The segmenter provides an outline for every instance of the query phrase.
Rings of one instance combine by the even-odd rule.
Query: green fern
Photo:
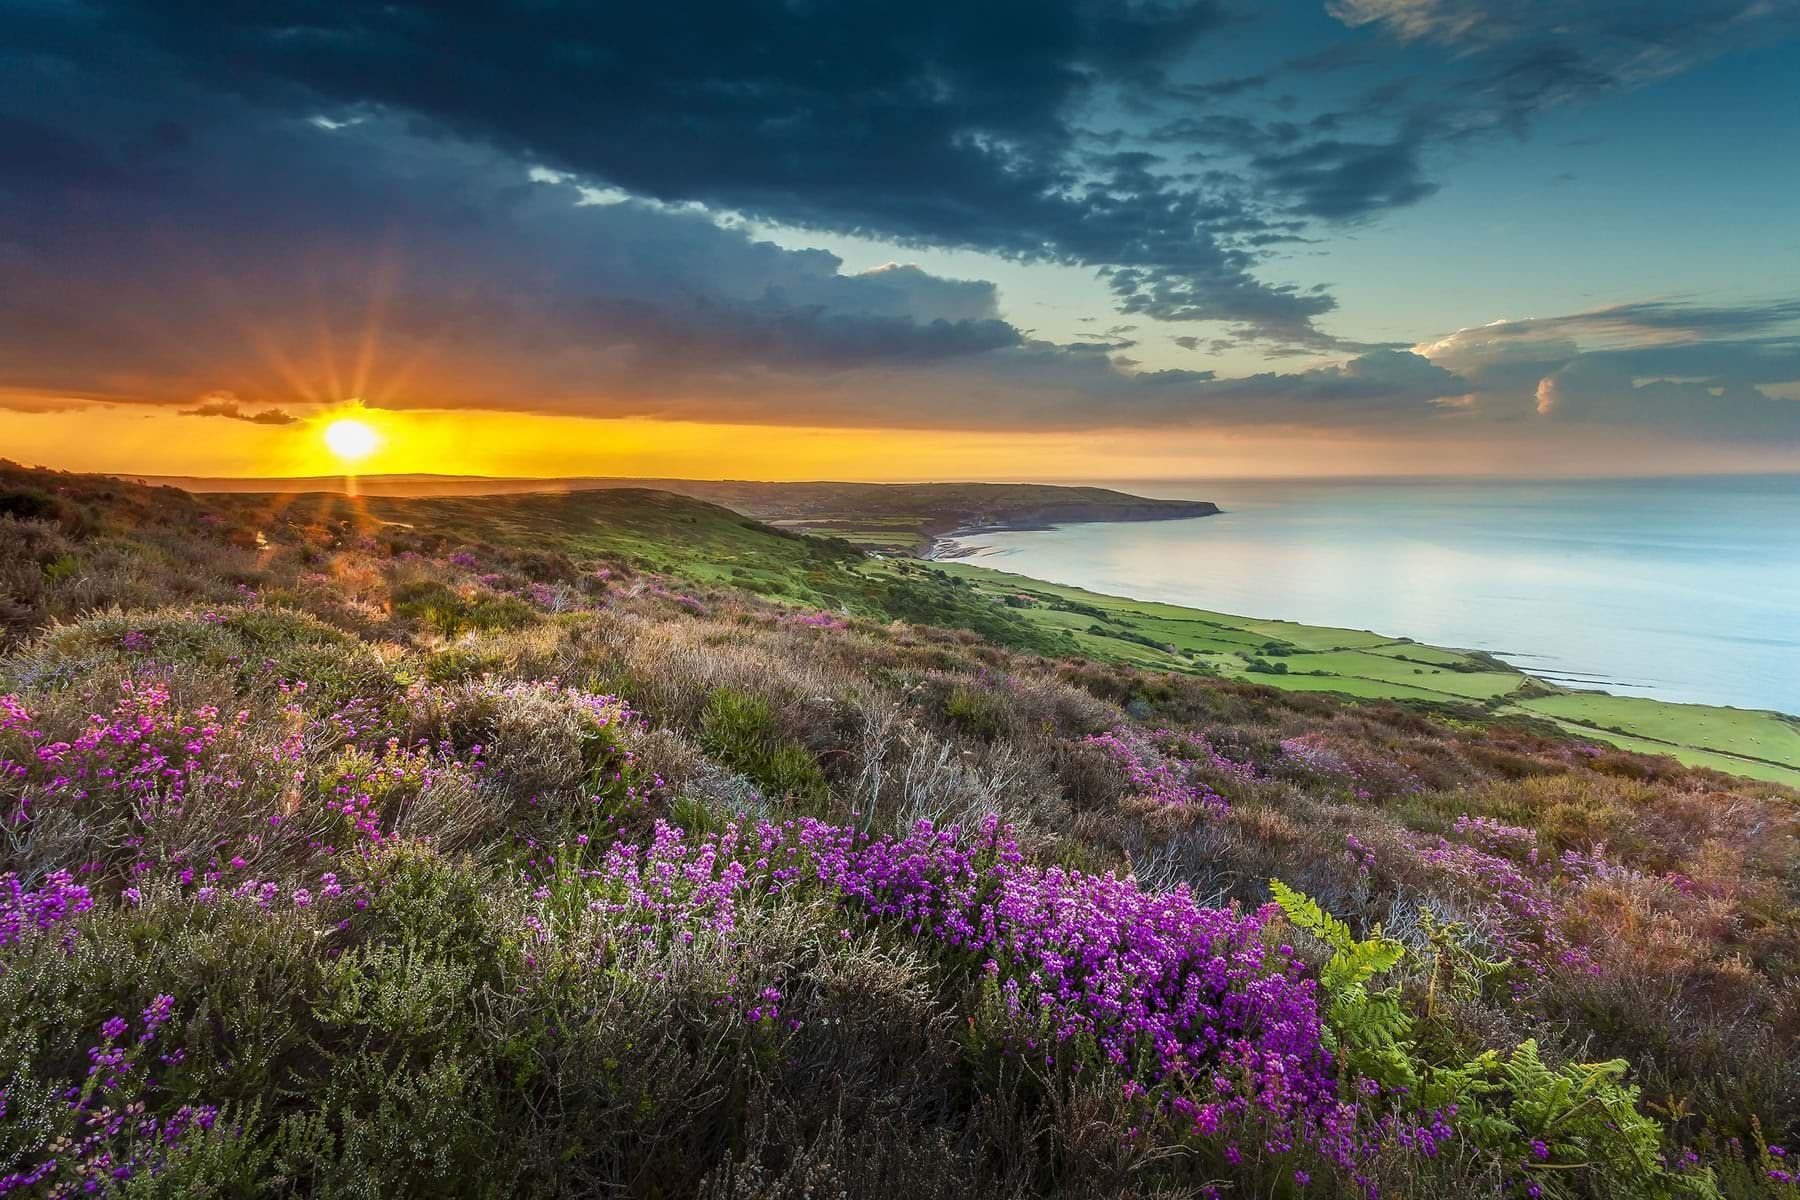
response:
[[[1492,1050],[1459,1067],[1432,1070],[1420,1091],[1420,1099],[1432,1106],[1459,1104],[1458,1131],[1462,1140],[1496,1152],[1502,1159],[1513,1162],[1546,1198],[1574,1197],[1600,1186],[1619,1194],[1667,1200],[1684,1197],[1712,1200],[1720,1195],[1712,1171],[1674,1172],[1663,1163],[1664,1131],[1661,1123],[1641,1110],[1638,1089],[1624,1081],[1629,1065],[1622,1059],[1548,1066],[1542,1059],[1535,1040],[1525,1040],[1504,1057]]]
[[[1277,905],[1294,925],[1316,936],[1335,952],[1320,973],[1320,986],[1328,1000],[1325,1015],[1328,1047],[1340,1056],[1351,1077],[1370,1078],[1390,1087],[1415,1085],[1418,1076],[1413,1063],[1412,1018],[1402,1009],[1397,991],[1391,988],[1370,992],[1369,981],[1399,965],[1406,953],[1400,942],[1381,935],[1378,928],[1372,938],[1358,940],[1347,924],[1323,910],[1315,901],[1274,878],[1269,882]]]
[[[1561,1200],[1594,1190],[1664,1200],[1682,1197],[1712,1200],[1720,1195],[1711,1171],[1678,1173],[1664,1166],[1664,1126],[1640,1109],[1638,1089],[1624,1081],[1629,1065],[1622,1059],[1552,1068],[1543,1061],[1535,1041],[1525,1040],[1506,1054],[1490,1050],[1459,1064],[1439,1065],[1421,1061],[1410,1015],[1402,1008],[1397,988],[1370,989],[1371,981],[1404,961],[1404,947],[1376,931],[1370,939],[1358,940],[1348,925],[1279,880],[1269,881],[1276,903],[1291,922],[1328,945],[1334,953],[1319,974],[1329,1046],[1339,1055],[1347,1082],[1366,1077],[1389,1087],[1406,1086],[1421,1111],[1456,1109],[1457,1136],[1464,1145],[1479,1146],[1515,1168],[1542,1196]],[[1471,956],[1456,967],[1476,983],[1506,966]],[[1440,953],[1453,930],[1427,922]]]

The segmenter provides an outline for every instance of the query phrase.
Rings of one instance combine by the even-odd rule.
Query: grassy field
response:
[[[1377,633],[1249,618],[1104,595],[959,562],[930,565],[1044,629],[1070,632],[1085,655],[1147,668],[1208,673],[1295,691],[1479,707],[1490,715],[1548,719],[1568,732],[1626,749],[1670,755],[1683,762],[1800,787],[1800,722],[1781,714],[1570,691],[1526,675],[1482,653],[1427,646]]]
[[[1563,724],[1605,737],[1613,733],[1634,736],[1647,744],[1672,745],[1712,752],[1737,761],[1751,760],[1789,769],[1785,774],[1764,776],[1792,781],[1793,768],[1800,768],[1800,723],[1793,718],[1770,712],[1674,703],[1590,693],[1570,693],[1520,701],[1520,707],[1557,718]]]

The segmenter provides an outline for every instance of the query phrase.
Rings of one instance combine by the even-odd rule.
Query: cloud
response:
[[[1687,437],[1702,436],[1711,441],[1800,444],[1800,401],[1772,396],[1753,386],[1740,383],[1660,378],[1637,379],[1627,365],[1606,355],[1580,357],[1541,380],[1536,394],[1538,414],[1555,422],[1607,429],[1640,428]]]
[[[1558,317],[1499,323],[1486,327],[1495,336],[1534,336],[1559,331],[1640,339],[1739,337],[1800,324],[1800,297],[1759,303],[1732,305],[1706,305],[1676,300],[1650,300],[1618,304]]]
[[[1387,118],[1386,135],[1356,139],[1387,151],[1361,167],[1371,187],[1360,188],[1354,171],[1314,215],[1359,217],[1413,202],[1436,189],[1427,169],[1440,168],[1472,142],[1498,135],[1523,139],[1543,113],[1574,102],[1632,88],[1690,70],[1735,48],[1768,44],[1800,32],[1800,5],[1791,0],[1640,0],[1630,3],[1568,3],[1564,0],[1518,0],[1498,5],[1485,0],[1326,0],[1327,12],[1348,27],[1386,32],[1398,47],[1364,42],[1335,44],[1288,65],[1296,74],[1350,73],[1379,61],[1391,50],[1418,67],[1411,75],[1378,83],[1354,109],[1315,118],[1332,126],[1380,130]]]
[[[1538,418],[1785,436],[1769,388],[1794,381],[1793,305],[1709,306],[1666,299],[1460,331],[1412,349],[1348,343],[1323,327],[1338,305],[1327,287],[1272,279],[1271,258],[1333,223],[1369,221],[1432,196],[1444,146],[1631,74],[1602,30],[1546,50],[1529,28],[1446,55],[1432,78],[1359,79],[1360,100],[1315,111],[1267,92],[1298,69],[1195,82],[1184,74],[1228,17],[1209,2],[799,5],[773,0],[691,9],[679,21],[648,2],[577,11],[537,6],[497,23],[484,5],[407,3],[359,8],[286,0],[231,8],[131,0],[108,6],[34,6],[12,24],[0,68],[33,109],[0,118],[0,357],[14,394],[139,401],[272,425],[298,406],[360,397],[374,405],[944,429],[1300,426],[1388,431]],[[1168,338],[1133,328],[1133,340],[1221,354],[1251,339],[1298,368],[1231,378],[1212,370],[1139,370],[1117,339],[1055,345],[1007,321],[994,282],[947,277],[904,259],[857,271],[826,249],[795,249],[796,229],[1093,268],[1128,317],[1221,326]],[[1363,21],[1437,47],[1458,23],[1422,0],[1409,18],[1359,7]],[[1310,65],[1366,74],[1371,52]]]
[[[1671,65],[1662,57],[1680,50],[1697,56],[1706,53],[1705,36],[1753,27],[1769,19],[1783,17],[1782,5],[1763,0],[1646,0],[1629,4],[1570,4],[1562,0],[1518,0],[1498,6],[1484,0],[1327,0],[1326,11],[1351,27],[1376,25],[1407,41],[1429,41],[1466,49],[1552,36],[1568,41],[1609,46],[1616,44],[1631,47],[1642,69]]]
[[[968,429],[1212,428],[1295,427],[1349,431],[1379,426],[1402,432],[1420,423],[1447,419],[1452,410],[1441,402],[1466,390],[1466,381],[1410,352],[1384,350],[1297,372],[1268,372],[1242,377],[1221,377],[1209,370],[1127,371],[1101,347],[1085,349],[1028,343],[1002,352],[945,365],[931,387],[919,387],[919,381],[877,372],[861,381],[868,393],[881,399],[879,423],[922,428],[942,428],[947,418]]]
[[[281,426],[295,423],[300,419],[276,407],[253,412],[243,408],[235,397],[226,393],[206,397],[195,407],[181,410],[182,415],[188,415],[225,418],[263,425]]]
[[[772,379],[876,366],[928,364],[1017,344],[1022,335],[1000,318],[992,282],[945,278],[904,263],[851,273],[828,251],[785,249],[698,209],[637,200],[594,206],[573,181],[530,180],[519,161],[492,151],[420,138],[401,122],[374,118],[336,130],[166,84],[142,98],[125,91],[114,110],[78,91],[61,107],[84,117],[62,136],[74,169],[21,186],[0,176],[0,348],[15,388],[187,405],[196,394],[231,393],[192,412],[273,424],[282,406],[365,397],[375,402],[571,411],[649,411],[673,391],[773,391]],[[135,108],[178,112],[186,136],[127,171]]]
[[[30,389],[21,389],[0,385],[0,412],[9,412],[38,415],[63,413],[92,408],[98,402],[84,397],[46,394]]]
[[[1079,118],[1119,94],[1183,94],[1168,82],[1168,69],[1234,19],[1217,0],[1119,4],[1103,0],[1009,0],[977,5],[941,0],[902,5],[797,5],[781,0],[686,5],[679,16],[648,0],[583,11],[534,5],[498,21],[485,3],[414,0],[371,8],[287,0],[219,12],[169,0],[108,5],[98,33],[140,59],[166,55],[180,72],[267,105],[301,95],[309,119],[341,135],[353,119],[389,116],[436,137],[480,144],[600,187],[672,204],[696,202],[760,222],[1117,270],[1183,297],[1172,307],[1140,298],[1138,311],[1243,322],[1277,337],[1311,333],[1311,320],[1330,306],[1260,281],[1257,256],[1235,242],[1265,223],[1248,198],[1179,179],[1143,155],[1099,160]],[[1255,90],[1254,80],[1240,77],[1184,95],[1189,103]]]
[[[1424,178],[1420,141],[1416,138],[1398,138],[1382,143],[1349,142],[1335,139],[1315,140],[1295,150],[1257,155],[1253,162],[1271,186],[1291,195],[1302,212],[1332,221],[1364,216],[1374,212],[1417,203],[1437,191],[1439,185]]]
[[[1499,322],[1454,333],[1414,348],[1416,352],[1468,379],[1473,404],[1488,416],[1503,419],[1534,416],[1564,424],[1643,429],[1714,442],[1800,443],[1800,402],[1772,392],[1800,383],[1800,299],[1736,305],[1712,305],[1664,299],[1615,305],[1573,314]]]

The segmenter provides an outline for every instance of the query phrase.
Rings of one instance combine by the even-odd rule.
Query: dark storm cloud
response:
[[[1274,336],[1322,340],[1310,324],[1332,304],[1261,283],[1255,256],[1232,239],[1262,229],[1262,218],[1242,200],[1198,192],[1135,156],[1098,164],[1075,119],[1104,94],[1164,89],[1168,65],[1228,19],[1214,0],[997,0],[989,3],[793,4],[787,0],[534,6],[497,17],[492,5],[442,2],[333,6],[298,0],[227,6],[166,1],[109,5],[108,28],[149,43],[217,84],[268,104],[310,102],[338,121],[363,113],[397,113],[439,134],[482,143],[589,181],[669,203],[695,201],[771,223],[1120,270],[1116,285],[1141,313],[1242,322]],[[1201,86],[1192,101],[1255,89],[1251,79]]]
[[[603,411],[643,409],[685,377],[705,375],[712,386],[732,386],[734,373],[825,372],[881,365],[921,365],[1018,344],[1020,333],[998,317],[995,286],[896,265],[851,274],[827,251],[782,249],[692,209],[636,201],[584,205],[579,187],[548,175],[529,183],[525,164],[505,153],[419,134],[391,117],[321,124],[249,99],[221,97],[145,58],[134,72],[79,71],[43,50],[15,59],[49,119],[0,123],[0,162],[30,161],[33,172],[0,172],[0,384],[45,394],[190,405],[187,412],[273,424],[280,405],[402,392],[408,371],[419,386],[403,399],[413,404]],[[373,375],[358,366],[367,341],[380,361]]]

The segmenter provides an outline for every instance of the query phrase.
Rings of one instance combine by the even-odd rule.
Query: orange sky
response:
[[[337,474],[344,468],[324,447],[322,432],[329,420],[350,412],[378,428],[385,444],[358,468],[361,473],[421,473],[543,477],[601,475],[779,479],[1188,479],[1244,476],[1410,474],[1617,474],[1746,470],[1761,465],[1738,450],[1710,455],[1702,448],[1614,438],[1601,462],[1579,443],[1556,455],[1541,442],[1391,440],[1305,431],[1220,432],[1194,429],[1024,433],[818,428],[552,416],[472,410],[324,410],[291,424],[269,426],[142,405],[92,405],[43,413],[0,409],[0,457],[62,469],[175,475],[274,476]],[[1766,469],[1785,465],[1774,455]]]

